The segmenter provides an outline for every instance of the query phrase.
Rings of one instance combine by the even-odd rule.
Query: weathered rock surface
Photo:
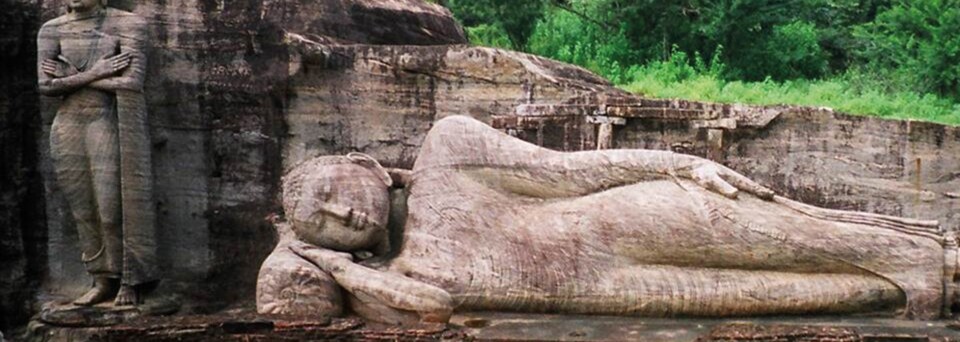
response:
[[[17,0],[5,2],[4,11],[0,12],[0,63],[3,69],[0,73],[0,330],[24,322],[29,316],[35,290],[45,272],[44,266],[46,230],[43,215],[44,206],[42,185],[36,167],[38,156],[36,138],[39,134],[38,95],[35,89],[36,79],[34,69],[30,66],[35,64],[36,45],[34,40],[39,24],[34,2]]]
[[[462,28],[453,20],[449,10],[437,4],[416,0],[327,0],[323,1],[301,0],[265,0],[263,6],[263,13],[262,17],[285,31],[295,33],[320,42],[360,43],[392,45],[424,45],[461,44],[467,42]]]
[[[263,218],[280,210],[275,197],[279,184],[289,57],[282,30],[294,30],[303,38],[329,41],[383,44],[442,44],[466,42],[463,32],[444,7],[412,0],[371,1],[365,0],[296,1],[146,1],[116,0],[109,5],[144,16],[151,31],[146,88],[152,139],[161,266],[165,279],[160,290],[184,294],[184,311],[210,312],[240,302],[252,303],[257,269],[275,243],[274,231]],[[55,185],[49,160],[48,134],[57,99],[39,97],[36,92],[36,31],[40,24],[65,12],[66,0],[37,2],[17,1],[2,15],[1,57],[5,67],[0,97],[0,143],[3,161],[0,165],[0,254],[0,328],[23,323],[37,307],[32,299],[42,294],[42,300],[77,296],[91,283],[80,262],[76,232],[60,190]]]
[[[591,103],[608,98],[622,98],[630,95],[613,87],[605,80],[581,68],[526,54],[489,48],[462,46],[426,46],[319,45],[288,37],[295,51],[291,58],[291,76],[285,118],[288,135],[284,142],[284,169],[310,157],[356,151],[370,154],[386,166],[410,168],[426,132],[437,119],[454,114],[468,115],[488,123],[496,116],[510,115],[518,105],[525,103]],[[549,136],[568,150],[580,147],[579,137],[562,136]]]
[[[257,269],[276,243],[273,230],[263,218],[278,211],[279,175],[293,164],[312,156],[360,151],[380,159],[386,166],[409,167],[429,126],[437,119],[452,114],[469,115],[543,146],[564,150],[597,148],[598,128],[585,117],[622,118],[624,125],[612,125],[611,145],[615,148],[674,149],[715,159],[788,196],[822,206],[939,220],[952,229],[960,225],[960,197],[960,128],[851,116],[817,108],[723,106],[677,101],[653,100],[630,96],[583,69],[514,52],[462,46],[401,46],[377,44],[443,44],[464,42],[462,33],[444,9],[418,1],[327,0],[161,1],[116,0],[110,5],[140,14],[148,20],[153,37],[147,76],[161,250],[167,290],[182,293],[185,312],[212,312],[230,306],[252,306]],[[50,173],[46,132],[54,99],[39,101],[35,91],[34,37],[39,24],[62,13],[65,0],[39,2],[14,1],[15,9],[0,16],[0,58],[6,67],[0,78],[0,260],[0,327],[23,323],[40,282],[43,295],[74,296],[89,284],[79,260],[75,231]],[[536,107],[518,113],[517,105],[573,105],[542,111]],[[46,192],[37,180],[42,171]],[[364,44],[315,44],[311,42]]]

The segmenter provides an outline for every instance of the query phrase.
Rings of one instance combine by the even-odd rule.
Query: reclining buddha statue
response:
[[[412,170],[388,169],[364,154],[317,157],[295,166],[283,179],[284,221],[277,223],[281,242],[261,267],[256,302],[261,313],[308,315],[338,315],[350,311],[367,319],[384,322],[446,322],[454,311],[494,311],[657,316],[732,316],[786,314],[880,314],[928,320],[946,314],[953,303],[958,244],[952,232],[943,232],[936,222],[819,208],[790,200],[719,164],[695,156],[652,150],[553,151],[516,139],[468,117],[452,116],[437,121],[427,135]]]

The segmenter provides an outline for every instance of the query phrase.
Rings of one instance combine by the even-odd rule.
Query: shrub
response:
[[[508,49],[512,48],[513,44],[506,32],[503,28],[498,25],[492,24],[481,24],[479,25],[465,28],[468,38],[472,44],[477,45]]]
[[[634,54],[622,28],[616,33],[611,33],[591,22],[587,22],[567,11],[555,9],[548,12],[537,24],[529,40],[527,47],[528,52],[579,65],[605,76],[615,83],[625,82],[625,65],[631,65],[637,62],[632,58]]]
[[[818,40],[818,32],[814,24],[800,21],[784,25],[776,26],[772,35],[766,43],[767,56],[763,59],[763,63],[767,65],[768,76],[777,80],[782,80],[802,78],[819,78],[826,74],[828,65],[827,55],[820,46]]]
[[[909,90],[920,92],[931,92],[957,99],[960,95],[958,88],[960,84],[960,9],[955,1],[947,0],[909,1],[899,0],[894,6],[878,15],[875,21],[856,27],[855,36],[861,39],[862,47],[858,55],[869,72],[906,84]]]

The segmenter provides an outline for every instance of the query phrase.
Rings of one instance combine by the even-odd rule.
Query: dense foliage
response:
[[[815,105],[829,105],[851,112],[914,117],[959,124],[960,89],[960,0],[521,0],[440,0],[464,24],[473,43],[520,50],[584,66],[629,89],[657,96],[695,97],[706,100],[763,103],[778,101]],[[670,91],[680,85],[691,86],[691,80],[710,80],[717,94],[713,97]],[[739,87],[769,90],[743,98],[729,95]],[[837,100],[845,100],[845,105],[813,95],[814,91],[835,92]],[[864,105],[849,104],[862,97]]]
[[[879,14],[875,20],[869,23],[855,28],[855,35],[862,41],[862,49],[856,52],[868,69],[899,83],[911,86],[914,90],[932,92],[958,99],[958,81],[960,81],[960,1],[940,0],[908,1],[904,0]]]

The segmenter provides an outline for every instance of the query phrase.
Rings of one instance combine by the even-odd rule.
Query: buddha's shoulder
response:
[[[135,25],[145,25],[146,23],[143,17],[135,13],[113,8],[108,7],[106,12],[106,16],[114,20],[122,20],[123,22]]]
[[[60,26],[68,22],[68,19],[67,15],[62,15],[60,16],[47,21],[41,26],[41,30],[53,28]]]
[[[107,15],[113,17],[140,17],[138,14],[131,12],[111,7],[107,7],[106,12]]]

